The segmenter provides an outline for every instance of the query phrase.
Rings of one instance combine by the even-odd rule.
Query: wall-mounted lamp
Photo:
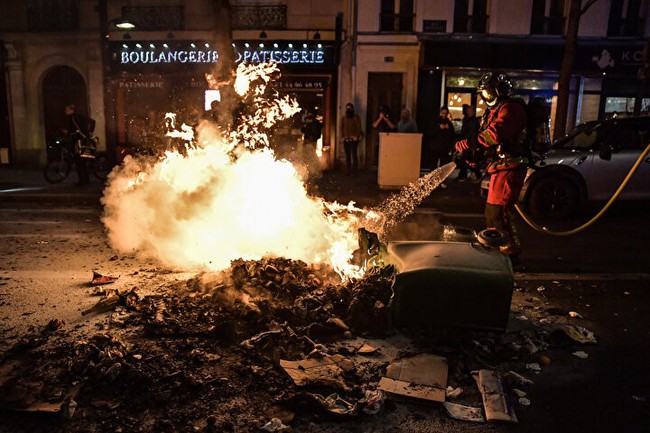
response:
[[[259,38],[262,39],[266,39],[267,37],[266,31],[262,30],[259,35]]]
[[[120,18],[113,23],[118,29],[123,30],[132,30],[136,28],[135,24],[134,24],[129,20],[125,18]]]
[[[321,36],[318,30],[317,30],[315,34],[313,35],[313,39],[316,40],[320,40],[321,38]]]

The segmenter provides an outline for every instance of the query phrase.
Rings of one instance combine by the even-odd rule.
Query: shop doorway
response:
[[[378,118],[380,112],[380,108],[387,107],[391,119],[396,126],[399,119],[399,114],[402,107],[402,92],[403,80],[402,73],[369,73],[368,78],[367,107],[367,113],[365,129],[366,140],[365,153],[365,168],[376,167],[377,165],[379,138],[379,131],[372,126],[374,121]]]
[[[57,66],[50,70],[44,77],[42,86],[44,122],[46,135],[46,140],[49,141],[61,134],[61,130],[67,127],[64,111],[65,106],[69,104],[74,104],[77,112],[88,116],[88,99],[86,83],[80,73],[68,66]]]

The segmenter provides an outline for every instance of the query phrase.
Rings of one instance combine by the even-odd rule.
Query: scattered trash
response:
[[[551,358],[547,355],[540,355],[538,358],[539,363],[542,365],[546,366],[551,364]]]
[[[385,377],[380,378],[379,388],[390,393],[432,401],[444,402],[446,392],[448,369],[447,359],[445,357],[429,354],[422,354],[409,358],[400,359],[388,365]]]
[[[575,351],[577,352],[573,352],[572,355],[582,359],[587,359],[589,356],[586,352],[582,351]]]
[[[327,319],[327,323],[332,324],[344,331],[349,331],[350,329],[348,325],[342,320],[336,317],[332,317]]]
[[[100,300],[92,307],[86,310],[82,311],[81,315],[85,315],[93,313],[100,313],[112,310],[117,306],[120,301],[120,296],[116,293],[111,293],[106,296]]]
[[[624,295],[631,295],[631,292],[627,291],[626,292],[625,290]]]
[[[482,412],[482,409],[449,402],[443,402],[443,406],[445,410],[450,417],[454,419],[465,421],[476,422],[486,422]]]
[[[512,391],[517,397],[521,398],[526,396],[527,394],[526,392],[515,388],[513,388]]]
[[[545,291],[546,290],[544,286],[540,286],[538,287],[537,288],[537,292],[541,293]]]
[[[72,419],[76,410],[77,406],[77,404],[75,400],[71,398],[70,398],[63,403],[62,407],[63,417],[68,420]]]
[[[508,404],[501,381],[497,374],[491,370],[481,370],[474,372],[472,374],[477,383],[479,390],[482,395],[486,418],[488,422],[499,421],[517,423],[518,421],[515,412]]]
[[[509,383],[514,384],[525,386],[533,385],[534,383],[533,381],[513,371],[509,371],[503,375],[503,379]]]
[[[521,399],[520,397],[518,401],[520,405],[525,406],[530,406],[531,402],[528,398],[522,397]]]
[[[583,327],[572,325],[562,325],[559,329],[565,333],[568,337],[575,341],[579,343],[586,344],[596,344],[597,341],[594,333]]]
[[[355,367],[353,362],[339,354],[330,356],[326,355],[321,358],[310,358],[299,361],[294,361],[280,360],[280,365],[298,386],[312,385],[316,384],[330,386],[348,391],[350,387],[342,378],[343,373],[352,371]]]
[[[446,389],[446,397],[454,399],[459,397],[463,392],[463,389],[459,387],[457,388],[453,388],[452,386],[448,386]]]
[[[526,365],[526,369],[531,370],[537,372],[541,372],[541,367],[539,363],[527,363]]]
[[[570,311],[569,314],[570,317],[575,318],[585,318],[582,315],[574,311]]]
[[[319,394],[313,393],[306,393],[304,394],[315,401],[328,411],[338,415],[350,415],[355,414],[358,410],[358,404],[353,404],[343,399],[336,393],[330,394],[329,396],[325,397]]]
[[[103,275],[95,271],[93,271],[93,275],[91,283],[91,285],[95,286],[98,285],[109,284],[115,282],[119,277]]]
[[[378,413],[382,408],[384,404],[386,397],[385,393],[382,390],[378,389],[373,391],[367,389],[364,394],[364,399],[360,400],[359,403],[364,405],[362,412],[369,415],[374,415]]]
[[[273,418],[268,422],[262,427],[261,426],[261,430],[269,432],[279,432],[286,431],[291,428],[290,427],[283,424],[281,420],[277,418]]]
[[[376,354],[379,350],[379,348],[372,346],[368,344],[364,344],[361,348],[358,349],[357,353],[361,355],[371,355]]]

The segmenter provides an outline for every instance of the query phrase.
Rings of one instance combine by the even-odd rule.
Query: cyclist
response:
[[[89,183],[89,177],[87,163],[88,155],[85,151],[90,141],[90,136],[94,129],[95,124],[94,120],[82,114],[75,111],[75,105],[69,104],[65,106],[64,112],[67,118],[67,127],[63,131],[68,137],[70,141],[74,146],[75,164],[78,176],[78,181],[77,185],[84,185]]]

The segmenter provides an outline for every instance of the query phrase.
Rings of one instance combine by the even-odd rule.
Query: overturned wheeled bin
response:
[[[507,328],[514,283],[513,269],[509,258],[494,249],[475,242],[412,241],[390,242],[387,247],[391,260],[397,268],[390,305],[390,311],[393,327],[420,326],[437,328],[456,327],[476,328],[503,331]]]

